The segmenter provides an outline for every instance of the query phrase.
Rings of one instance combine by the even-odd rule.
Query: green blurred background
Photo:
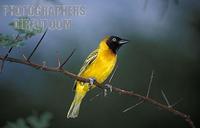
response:
[[[83,4],[86,8],[86,15],[77,17],[66,17],[72,19],[72,26],[70,30],[54,31],[48,31],[41,45],[33,56],[32,61],[39,63],[46,60],[47,66],[57,66],[56,59],[58,53],[63,61],[69,55],[73,48],[77,49],[74,55],[65,66],[66,69],[74,73],[78,73],[83,61],[92,50],[96,48],[100,40],[106,35],[116,35],[131,40],[129,44],[120,49],[118,56],[118,69],[113,79],[112,83],[114,86],[137,92],[145,95],[148,87],[151,71],[154,70],[155,74],[152,85],[150,96],[155,99],[165,104],[161,92],[161,88],[165,92],[171,104],[183,99],[174,108],[190,115],[197,127],[199,127],[199,89],[200,57],[199,53],[200,39],[200,2],[197,0],[131,0],[94,1],[90,0],[84,1],[73,0],[69,1],[60,0],[56,1],[50,0],[46,1],[40,0],[33,1],[29,0],[16,1],[8,0],[6,1],[0,1],[1,5],[39,4],[44,5],[67,4]],[[105,97],[101,96],[92,101],[89,100],[102,90],[96,89],[88,94],[82,104],[79,118],[75,119],[67,119],[66,114],[72,101],[74,95],[72,91],[73,80],[59,73],[42,72],[26,66],[13,63],[6,62],[3,71],[0,75],[0,96],[1,100],[0,119],[0,127],[5,126],[8,121],[14,122],[19,118],[25,118],[34,113],[42,113],[46,111],[50,112],[54,116],[50,123],[50,128],[64,128],[68,127],[72,128],[85,127],[104,128],[109,127],[122,128],[120,127],[159,128],[187,128],[188,126],[182,119],[168,112],[163,111],[156,107],[146,103],[139,106],[125,113],[121,112],[139,101],[137,98],[128,97],[112,93]],[[41,34],[28,40],[24,46],[14,49],[10,56],[20,58],[22,58],[22,54],[28,56],[38,40],[41,38]],[[8,25],[15,17],[5,17],[1,7],[0,16],[0,33],[13,34],[14,32]],[[0,54],[3,55],[9,50],[0,46]]]

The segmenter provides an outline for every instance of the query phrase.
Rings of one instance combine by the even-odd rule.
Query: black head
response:
[[[110,36],[107,41],[108,42],[106,42],[110,49],[116,54],[119,48],[124,44],[128,43],[128,40],[122,39],[116,36]]]

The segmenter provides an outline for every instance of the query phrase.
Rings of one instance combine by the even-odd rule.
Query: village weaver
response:
[[[97,49],[90,53],[83,64],[82,68],[81,68],[79,73],[78,76],[89,79],[90,81],[90,83],[86,83],[82,82],[76,80],[73,88],[75,92],[74,100],[73,101],[67,115],[67,118],[75,118],[78,116],[81,103],[86,93],[95,87],[94,82],[95,81],[101,84],[102,83],[106,80],[113,70],[116,64],[117,58],[117,53],[120,47],[128,42],[127,40],[119,38],[120,37],[114,36],[107,36],[102,40],[101,40]]]

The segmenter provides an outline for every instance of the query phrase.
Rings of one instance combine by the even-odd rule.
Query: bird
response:
[[[72,103],[69,109],[67,114],[67,118],[74,118],[78,117],[79,113],[80,106],[83,99],[87,93],[89,91],[95,88],[94,82],[96,81],[97,82],[100,84],[104,82],[109,76],[112,72],[116,64],[117,60],[117,54],[120,47],[125,44],[128,43],[128,40],[120,38],[121,37],[115,36],[105,36],[100,42],[98,46],[94,51],[90,53],[84,62],[78,74],[78,76],[88,79],[89,79],[90,83],[86,83],[75,80],[73,88],[75,95]]]

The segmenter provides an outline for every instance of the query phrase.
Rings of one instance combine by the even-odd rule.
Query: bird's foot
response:
[[[109,84],[105,84],[106,89],[105,87],[104,92],[104,96],[107,96],[108,92],[108,89],[111,93],[112,91],[112,86]]]
[[[96,79],[94,78],[88,78],[89,80],[89,88],[90,90],[96,81]]]

